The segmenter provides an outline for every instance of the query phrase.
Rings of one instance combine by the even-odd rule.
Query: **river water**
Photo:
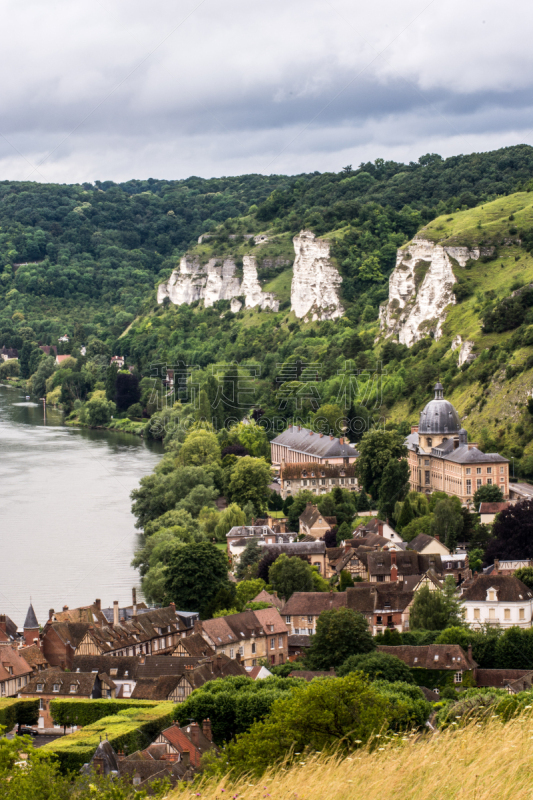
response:
[[[40,625],[46,622],[50,607],[60,611],[65,604],[72,608],[101,599],[103,606],[112,606],[114,599],[128,605],[131,601],[131,589],[139,583],[138,573],[129,565],[138,542],[129,495],[141,477],[150,473],[161,457],[161,444],[147,442],[134,435],[72,428],[64,425],[62,413],[47,410],[45,420],[42,405],[26,400],[21,391],[0,386],[0,613],[8,614],[21,628],[31,597]]]

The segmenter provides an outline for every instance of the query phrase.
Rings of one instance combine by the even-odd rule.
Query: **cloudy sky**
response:
[[[409,162],[430,151],[444,156],[533,142],[533,50],[531,46],[532,6],[521,1],[471,0],[275,0],[91,0],[3,1],[0,40],[0,179],[76,182],[112,179],[206,177],[254,172],[277,173],[333,170],[381,157]]]

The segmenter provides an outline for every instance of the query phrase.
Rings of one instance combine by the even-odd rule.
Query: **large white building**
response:
[[[487,624],[500,626],[506,628],[517,626],[523,628],[528,628],[532,626],[533,611],[533,592],[516,577],[508,575],[501,575],[494,572],[488,575],[478,575],[471,581],[467,582],[461,594],[461,600],[464,605],[465,615],[464,620],[475,629]]]

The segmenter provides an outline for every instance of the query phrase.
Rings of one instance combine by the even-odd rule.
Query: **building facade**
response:
[[[354,492],[358,490],[358,483],[355,474],[355,467],[353,463],[347,465],[329,464],[317,464],[316,462],[292,463],[282,462],[280,470],[280,493],[283,499],[291,495],[295,495],[302,490],[307,490],[319,495],[329,492],[337,486]]]
[[[532,627],[533,611],[533,592],[516,577],[493,572],[488,575],[477,575],[466,585],[461,594],[461,600],[463,604],[465,621],[474,628],[479,628],[487,625],[496,625],[503,628],[517,627],[528,628]]]
[[[484,453],[473,443],[469,443],[467,432],[461,426],[459,416],[452,404],[444,399],[443,386],[438,382],[435,387],[435,397],[421,412],[419,425],[412,427],[412,431],[406,440],[410,473],[410,489],[429,494],[435,491],[442,491],[460,498],[463,503],[471,503],[476,490],[484,485],[497,485],[506,499],[509,495],[509,461],[497,453]]]
[[[340,465],[347,466],[354,463],[358,456],[358,452],[348,441],[344,436],[339,438],[329,435],[315,432],[300,426],[289,425],[289,428],[271,441],[271,455],[272,465],[280,468],[283,462],[287,464],[296,463],[311,463],[327,465]]]

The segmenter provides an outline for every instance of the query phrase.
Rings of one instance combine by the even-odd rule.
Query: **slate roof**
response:
[[[306,648],[311,646],[311,635],[295,634],[290,634],[288,637],[288,644],[289,648]]]
[[[24,624],[24,630],[35,630],[35,629],[39,630],[39,624],[36,617],[34,609],[32,604],[30,603]]]
[[[106,623],[100,627],[96,625],[87,627],[88,633],[102,653],[111,653],[132,646],[136,646],[140,643],[147,642],[159,637],[158,628],[166,629],[166,634],[190,630],[190,627],[177,617],[175,609],[171,606],[165,608],[151,609],[129,620],[122,621],[117,624]]]
[[[180,646],[184,648],[190,657],[197,658],[203,658],[214,655],[215,652],[201,635],[200,633],[195,633],[190,636],[181,638],[179,644],[176,648],[180,647]]]
[[[430,569],[432,569],[436,572],[442,573],[443,569],[440,555],[423,555],[415,551],[406,550],[402,552],[397,552],[393,554],[389,551],[372,551],[367,554],[366,558],[370,575],[390,575],[394,560],[395,561],[399,575],[420,575]]]
[[[402,612],[407,608],[412,601],[414,596],[413,592],[404,591],[403,585],[395,583],[367,583],[360,583],[353,587],[348,587],[346,592],[347,598],[347,607],[359,612],[368,617],[377,612],[381,611],[385,613]]]
[[[323,540],[316,540],[311,537],[311,541],[303,541],[288,543],[282,543],[272,544],[266,543],[262,546],[265,553],[272,552],[277,552],[284,553],[291,557],[296,556],[319,555],[324,554],[326,550],[326,546]]]
[[[136,677],[140,680],[149,678],[153,679],[169,675],[173,676],[186,675],[189,682],[201,685],[209,680],[230,675],[241,675],[246,674],[244,667],[235,660],[224,654],[218,654],[214,657],[204,659],[175,657],[171,656],[147,656],[145,664],[139,665]]]
[[[308,503],[302,514],[299,518],[300,522],[310,528],[318,521],[321,520],[327,525],[331,527],[337,525],[337,520],[335,516],[330,517],[322,515],[317,506],[310,503]]]
[[[408,544],[408,549],[416,551],[420,553],[424,549],[429,545],[437,540],[433,537],[424,533],[420,533],[412,540]]]
[[[426,405],[420,415],[419,428],[419,432],[423,434],[433,434],[458,433],[461,429],[461,424],[459,416],[457,412],[451,403],[443,398],[443,386],[438,382],[435,387],[435,398]]]
[[[343,443],[341,443],[339,438],[318,434],[308,429],[295,426],[291,426],[272,441],[272,443],[282,445],[301,453],[322,458],[343,457],[358,457],[358,451],[343,439]]]
[[[43,636],[44,638],[50,629],[54,631],[64,644],[68,644],[74,649],[79,645],[90,627],[90,623],[55,622],[46,624]]]
[[[458,463],[465,464],[474,463],[472,464],[483,463],[509,463],[509,460],[496,453],[484,453],[475,446],[462,445],[446,456],[446,460]]]
[[[185,726],[181,728],[176,724],[163,731],[161,735],[166,739],[177,752],[182,753],[186,751],[190,752],[190,763],[195,768],[199,768],[202,754],[207,751],[214,748],[213,743],[205,737],[200,726],[197,733],[198,739],[198,747],[194,744],[191,738],[191,726]]]
[[[112,679],[123,680],[135,680],[137,675],[138,670],[141,665],[143,660],[151,657],[136,656],[85,655],[81,656],[74,656],[72,666],[72,672],[106,672]]]
[[[115,689],[117,685],[104,673],[79,673],[65,672],[58,668],[51,668],[41,672],[30,681],[25,687],[19,691],[23,694],[51,694],[59,696],[66,695],[78,697],[90,697],[93,691],[98,678],[104,681],[110,689]],[[76,693],[71,693],[70,687],[74,683],[77,687]],[[60,688],[58,692],[53,691],[54,684],[59,684]],[[37,684],[43,684],[42,692],[37,691]]]
[[[476,662],[466,654],[462,647],[456,644],[434,644],[423,646],[410,646],[406,645],[394,646],[378,646],[377,651],[398,657],[411,668],[462,670],[472,670],[477,666]]]
[[[205,620],[201,623],[204,631],[215,646],[231,645],[251,638],[252,634],[257,637],[268,635],[270,628],[265,626],[274,625],[274,632],[288,632],[276,608],[271,608],[254,612],[247,611],[214,619]]]
[[[283,609],[283,616],[309,615],[318,616],[322,611],[346,606],[346,592],[295,592],[288,600]]]
[[[497,592],[497,602],[512,602],[529,601],[533,596],[532,591],[516,577],[496,574],[489,575],[481,574],[475,576],[470,585],[462,591],[461,598],[464,601],[473,601],[480,602],[487,601],[487,592],[490,588],[494,588]]]

